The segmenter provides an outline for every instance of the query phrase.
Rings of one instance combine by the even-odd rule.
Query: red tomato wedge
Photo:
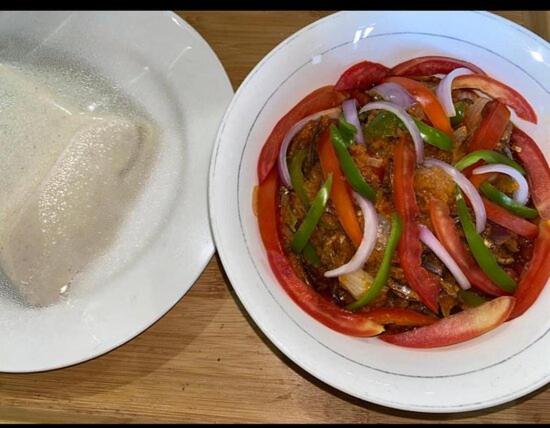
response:
[[[345,90],[360,89],[364,90],[369,89],[382,82],[385,77],[389,75],[389,68],[381,64],[368,61],[364,61],[359,63],[355,64],[344,71],[338,80],[335,86],[335,89],[341,91]]]
[[[510,113],[506,106],[497,100],[492,100],[483,108],[481,122],[474,132],[468,146],[468,151],[487,150],[493,150],[502,136],[510,118]]]
[[[422,107],[426,115],[433,125],[436,128],[450,135],[453,133],[449,118],[447,116],[435,94],[423,84],[417,81],[405,77],[393,76],[385,79],[385,81],[397,83],[405,89]]]
[[[476,89],[505,104],[514,110],[519,117],[525,120],[537,124],[537,117],[535,111],[523,96],[515,90],[504,84],[488,76],[479,74],[465,75],[459,76],[453,80],[452,89],[462,89],[467,88],[472,89]]]
[[[318,145],[318,152],[323,174],[326,179],[331,172],[333,175],[333,181],[330,196],[340,223],[348,236],[356,247],[359,247],[362,240],[363,234],[356,212],[349,185],[341,169],[339,160],[331,142],[330,131],[328,127],[319,138]]]
[[[418,293],[423,303],[431,310],[438,314],[438,300],[440,285],[436,277],[421,266],[422,245],[419,236],[417,217],[419,212],[414,193],[413,180],[415,169],[415,152],[406,140],[401,139],[394,149],[394,171],[393,190],[396,209],[403,221],[403,230],[398,247],[399,260],[405,276],[411,288]]]
[[[265,247],[270,265],[279,282],[293,301],[312,317],[332,329],[347,335],[364,337],[373,336],[383,332],[384,328],[361,313],[356,314],[341,308],[319,294],[311,287],[302,281],[295,273],[283,250],[278,231],[279,216],[278,203],[278,195],[279,181],[277,169],[273,169],[264,181],[259,186],[257,195],[258,217],[260,233]]]
[[[506,294],[504,291],[491,281],[489,277],[481,270],[461,239],[454,222],[449,213],[449,209],[446,203],[436,199],[432,199],[429,206],[430,212],[430,217],[436,236],[458,265],[464,274],[474,287],[485,293],[494,296],[501,296]]]
[[[550,276],[550,220],[545,220],[539,223],[539,234],[534,246],[532,259],[528,263],[526,268],[520,278],[519,285],[514,296],[517,300],[516,306],[510,317],[512,319],[522,315],[526,310],[530,308],[542,291],[546,284]]]
[[[436,323],[397,334],[385,334],[379,337],[384,341],[399,346],[415,348],[431,348],[447,346],[470,340],[498,327],[508,318],[514,307],[516,299],[510,296],[502,296],[487,302],[475,308],[467,309],[463,311],[449,316],[440,320]]]
[[[368,318],[379,324],[385,325],[390,324],[401,326],[421,326],[433,324],[434,322],[439,321],[437,317],[429,316],[413,310],[405,308],[396,308],[398,307],[391,308],[381,307],[383,308],[378,308],[367,310],[364,313]]]
[[[532,199],[542,219],[550,219],[550,168],[541,150],[534,141],[525,132],[514,126],[510,141],[515,155],[519,159],[526,170]]]
[[[482,197],[483,202],[486,210],[487,218],[493,222],[515,233],[528,239],[535,239],[538,234],[537,226],[533,223],[523,218],[514,215],[504,208],[490,201],[484,197]]]
[[[338,106],[349,97],[347,94],[339,92],[330,85],[319,88],[308,95],[297,104],[284,116],[278,121],[262,148],[259,159],[257,169],[259,182],[262,183],[275,165],[277,161],[279,152],[283,139],[292,126],[304,118],[314,113]]]
[[[464,67],[469,69],[473,72],[479,74],[485,74],[483,70],[471,63],[461,60],[449,57],[441,56],[425,56],[421,57],[417,57],[398,64],[391,69],[391,74],[397,76],[429,76],[437,74],[447,74],[457,68]]]

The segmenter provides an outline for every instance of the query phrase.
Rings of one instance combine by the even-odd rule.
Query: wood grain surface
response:
[[[277,422],[359,422],[363,423],[428,422],[484,422],[489,423],[550,422],[550,390],[548,386],[511,403],[487,410],[460,414],[431,415],[393,410],[361,401],[338,391],[317,380],[291,362],[269,342],[249,318],[237,299],[218,259],[215,255],[189,293],[165,316],[144,333],[123,346],[101,357],[79,365],[51,372],[19,375],[0,374],[0,422]],[[304,26],[330,13],[318,11],[292,12],[197,12],[177,12],[194,27],[210,44],[221,60],[235,89],[259,60],[281,41]],[[505,11],[497,13],[518,23],[549,39],[550,12]]]

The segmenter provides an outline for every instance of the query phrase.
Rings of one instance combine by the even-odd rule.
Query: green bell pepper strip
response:
[[[343,139],[347,146],[353,143],[355,135],[358,131],[354,125],[348,122],[341,115],[339,118],[338,128]]]
[[[332,185],[332,174],[331,174],[317,193],[304,219],[300,225],[291,242],[291,247],[293,251],[299,254],[303,251],[320,219],[326,207],[329,197]]]
[[[491,280],[503,290],[511,293],[516,289],[517,285],[515,281],[502,269],[496,260],[495,256],[491,252],[485,245],[482,237],[476,232],[475,227],[467,208],[462,192],[457,187],[456,202],[458,214],[465,235],[472,254],[480,267]]]
[[[402,221],[397,213],[393,213],[391,231],[380,267],[369,289],[356,301],[346,306],[347,309],[352,310],[356,310],[369,303],[377,297],[386,283],[388,279],[390,271],[392,259],[400,239],[403,225]]]
[[[488,182],[484,182],[479,189],[483,194],[486,197],[491,201],[499,205],[520,217],[531,219],[538,217],[538,211],[533,208],[527,207],[517,202]]]
[[[352,157],[348,151],[347,146],[339,130],[332,124],[330,130],[332,144],[337,154],[343,172],[352,188],[362,196],[374,202],[376,198],[376,193],[372,187],[366,182],[357,166],[355,164]]]
[[[305,159],[307,155],[307,149],[300,149],[295,152],[291,158],[289,164],[289,172],[292,186],[304,207],[309,208],[310,202],[306,192],[304,188],[304,178],[302,170],[302,166]]]
[[[455,164],[455,168],[462,170],[476,163],[481,160],[483,160],[489,164],[500,163],[507,165],[515,169],[519,172],[524,175],[526,174],[525,170],[515,161],[502,154],[495,151],[489,150],[478,150],[468,154]]]
[[[474,292],[467,290],[460,290],[458,293],[458,297],[463,303],[469,307],[476,307],[481,305],[488,301],[487,299],[480,295]]]
[[[310,242],[307,242],[303,250],[302,254],[304,258],[305,258],[307,262],[314,266],[318,266],[320,264],[320,260],[313,246]]]
[[[450,118],[451,124],[454,127],[460,124],[464,119],[465,115],[466,103],[463,101],[459,101],[455,103],[454,102],[455,111],[456,115]]]
[[[413,118],[413,119],[419,130],[422,138],[425,142],[446,151],[451,151],[453,148],[453,142],[451,138],[446,134],[442,132],[437,129],[432,127],[417,119]]]

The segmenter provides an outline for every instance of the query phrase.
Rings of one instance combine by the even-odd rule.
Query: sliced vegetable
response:
[[[472,71],[469,69],[464,67],[456,68],[449,73],[440,81],[436,90],[436,94],[446,114],[450,117],[454,117],[456,113],[452,97],[452,84],[454,79],[460,76],[465,75],[472,74]]]
[[[454,179],[455,182],[466,194],[471,204],[475,214],[476,220],[476,229],[479,234],[485,229],[486,223],[486,212],[480,195],[475,187],[462,173],[452,166],[442,161],[435,159],[428,159],[424,162],[424,166],[429,167],[436,167],[441,169]]]
[[[374,202],[376,198],[376,193],[372,187],[366,182],[349,152],[340,132],[337,127],[331,124],[330,131],[332,144],[337,154],[341,168],[352,188],[362,196]]]
[[[331,118],[336,118],[340,113],[341,109],[337,107],[330,109],[315,113],[301,120],[292,127],[284,137],[280,150],[278,160],[278,167],[280,176],[283,183],[287,188],[292,188],[291,179],[287,163],[287,154],[288,148],[292,140],[302,129],[305,125],[311,121],[316,120],[323,116],[327,116]]]
[[[326,129],[319,137],[318,146],[318,152],[321,166],[325,179],[329,174],[333,174],[333,182],[330,197],[335,209],[338,219],[344,230],[355,246],[358,247],[362,240],[362,233],[355,209],[351,194],[351,190],[341,169],[339,161],[331,141],[330,129]]]
[[[354,126],[358,132],[355,132],[355,140],[357,143],[364,144],[364,139],[363,134],[361,131],[361,125],[359,121],[357,110],[357,101],[354,99],[347,99],[342,105],[342,110],[346,121],[350,124]]]
[[[397,105],[406,110],[414,103],[414,99],[403,87],[396,83],[390,82],[386,82],[373,87],[369,92],[379,95],[387,101]]]
[[[417,126],[421,136],[424,141],[440,149],[447,151],[451,151],[453,148],[453,142],[451,138],[446,134],[432,127],[417,119],[413,118],[414,121]]]
[[[397,76],[430,76],[436,74],[446,74],[459,67],[465,67],[476,73],[485,74],[483,70],[471,63],[461,60],[449,57],[441,56],[424,56],[411,59],[394,66],[391,70],[391,74]]]
[[[417,81],[403,77],[394,76],[385,79],[385,82],[392,82],[400,85],[411,94],[422,107],[426,115],[434,127],[450,135],[452,134],[452,128],[450,124],[450,121],[443,108],[435,95],[431,92],[429,88]]]
[[[309,208],[310,202],[304,187],[304,178],[302,169],[303,163],[307,155],[307,149],[301,149],[296,151],[293,155],[290,160],[290,166],[289,171],[291,184],[297,195],[300,200],[305,208]]]
[[[487,302],[487,299],[480,295],[476,293],[469,290],[459,290],[458,295],[459,299],[466,305],[470,307],[477,307]]]
[[[338,129],[341,135],[344,140],[346,147],[353,143],[354,140],[359,128],[351,124],[344,118],[341,115],[338,119]]]
[[[389,111],[381,110],[371,119],[367,123],[364,129],[367,140],[372,141],[378,138],[395,137],[397,133],[397,129],[400,127],[406,129],[398,117]]]
[[[488,277],[503,290],[510,293],[514,291],[516,287],[516,283],[499,265],[495,257],[485,245],[483,239],[476,231],[472,221],[461,191],[457,189],[456,201],[459,218],[462,225],[467,242],[471,251],[479,266]]]
[[[514,308],[515,298],[510,296],[502,296],[487,302],[475,308],[467,309],[440,320],[436,323],[397,334],[385,334],[379,337],[383,341],[400,346],[416,348],[432,348],[452,345],[472,339],[494,329],[504,323]]]
[[[454,128],[455,127],[460,124],[464,121],[466,108],[466,103],[463,101],[459,101],[454,104],[455,111],[455,115],[454,116],[450,118],[451,124]]]
[[[523,96],[515,90],[491,77],[485,75],[475,74],[460,76],[454,79],[452,87],[455,89],[469,88],[478,90],[488,95],[492,98],[499,101],[513,109],[520,118],[536,124],[537,122],[537,117],[535,112],[531,106]]]
[[[414,310],[406,308],[396,308],[398,307],[391,308],[383,307],[381,308],[370,309],[364,312],[367,317],[377,323],[383,325],[392,324],[398,326],[405,326],[412,327],[429,325],[438,321],[438,318],[420,313]]]
[[[420,234],[420,240],[433,251],[436,256],[442,261],[449,270],[460,286],[463,290],[469,289],[471,285],[468,279],[446,249],[426,226],[419,224]]]
[[[519,235],[529,239],[535,239],[537,235],[537,226],[534,224],[509,212],[505,209],[484,198],[483,199],[484,204],[489,219],[495,223]]]
[[[417,162],[422,163],[424,158],[424,150],[422,138],[417,126],[413,120],[404,109],[396,105],[386,101],[379,101],[375,102],[369,103],[362,107],[359,113],[375,110],[383,110],[391,112],[400,119],[412,137],[415,147]]]
[[[277,171],[273,169],[258,187],[258,218],[261,237],[267,253],[267,257],[273,272],[281,285],[296,304],[312,317],[326,326],[341,333],[353,336],[366,337],[376,335],[384,331],[384,327],[376,323],[363,314],[355,314],[339,307],[321,295],[314,289],[302,281],[295,273],[288,259],[284,253],[278,230],[278,197],[279,181]]]
[[[348,68],[340,77],[335,86],[336,90],[341,91],[355,89],[359,89],[366,90],[382,82],[382,81],[389,73],[389,69],[381,64],[368,61],[363,61]]]
[[[487,103],[482,111],[482,118],[480,123],[474,132],[469,142],[468,149],[471,152],[481,150],[490,150],[496,147],[505,130],[510,118],[510,113],[506,106],[498,101],[491,101]]]
[[[550,274],[550,220],[540,221],[538,238],[536,239],[533,251],[533,255],[526,268],[520,278],[519,285],[514,296],[516,297],[517,303],[510,317],[512,319],[522,315],[526,310],[530,308],[542,291],[548,281]]]
[[[391,264],[394,254],[399,242],[402,230],[402,222],[397,213],[392,213],[392,223],[390,235],[385,249],[383,258],[376,275],[369,288],[353,303],[348,305],[347,308],[351,310],[356,310],[366,305],[374,300],[379,295],[389,276]]]
[[[507,165],[515,169],[522,174],[526,173],[522,166],[516,162],[505,155],[495,151],[491,150],[478,150],[468,154],[458,161],[455,166],[458,170],[462,170],[470,166],[475,164],[479,161],[482,160],[490,164],[498,163]]]
[[[344,288],[356,299],[357,299],[371,287],[373,280],[372,276],[366,272],[362,268],[347,274],[340,275],[338,278],[340,285]]]
[[[308,95],[297,104],[284,116],[278,121],[262,148],[258,163],[258,177],[260,185],[265,179],[277,162],[281,146],[284,138],[292,127],[294,125],[305,117],[324,110],[340,106],[344,100],[348,98],[347,94],[336,91],[332,85],[319,88]]]
[[[537,209],[540,216],[544,219],[550,219],[550,168],[541,150],[533,140],[525,132],[514,126],[511,136],[510,142],[515,154],[525,167],[527,171],[527,176],[530,186],[533,203]]]
[[[318,266],[320,263],[320,259],[315,249],[311,243],[312,242],[307,242],[302,252],[303,257],[304,257],[307,262],[314,266]]]
[[[325,210],[328,200],[332,185],[332,174],[329,174],[327,179],[316,195],[305,217],[300,225],[291,242],[291,248],[298,254],[302,252]]]
[[[324,273],[324,277],[334,277],[350,273],[361,269],[371,255],[377,240],[378,224],[378,216],[373,205],[369,200],[354,192],[353,195],[363,214],[364,221],[363,238],[356,252],[348,262],[337,268]]]
[[[518,216],[529,219],[533,219],[539,216],[536,209],[528,207],[519,203],[498,189],[488,182],[485,182],[478,188],[484,196],[491,201],[499,205]]]
[[[393,191],[395,206],[403,222],[403,232],[398,247],[399,260],[406,279],[411,288],[419,295],[423,303],[431,310],[436,313],[438,312],[438,297],[441,285],[435,276],[422,267],[422,246],[420,241],[417,220],[419,213],[413,186],[413,179],[415,171],[415,155],[409,144],[402,138],[394,148],[394,168]]]
[[[490,280],[490,278],[480,269],[463,242],[454,222],[453,218],[451,218],[448,205],[441,200],[433,199],[429,203],[430,218],[436,236],[452,257],[461,269],[473,286],[483,292],[493,296],[500,296],[506,293]]]
[[[505,174],[513,178],[517,182],[518,187],[513,194],[513,198],[518,204],[525,205],[529,198],[529,187],[527,181],[520,172],[519,172],[514,168],[510,166],[502,164],[491,164],[478,167],[471,172],[475,175],[490,173],[498,173]]]

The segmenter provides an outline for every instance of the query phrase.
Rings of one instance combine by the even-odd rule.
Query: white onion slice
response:
[[[471,284],[452,257],[440,242],[428,228],[425,225],[419,224],[420,235],[419,236],[421,241],[432,250],[437,257],[444,263],[456,280],[462,289],[466,290],[471,288]]]
[[[372,110],[386,110],[396,115],[403,123],[411,135],[414,143],[417,163],[420,164],[424,162],[424,143],[420,134],[420,132],[414,121],[403,108],[395,104],[385,101],[377,101],[369,103],[362,107],[359,113]]]
[[[455,78],[462,75],[473,74],[473,72],[467,68],[461,67],[453,70],[444,77],[439,83],[436,90],[436,94],[444,110],[448,117],[454,117],[456,113],[452,98],[452,83]]]
[[[438,167],[452,177],[455,182],[464,192],[468,198],[472,206],[476,219],[476,230],[479,234],[485,229],[487,217],[484,204],[480,195],[476,188],[462,173],[452,166],[440,160],[430,158],[425,160],[424,166],[429,167]]]
[[[364,220],[363,238],[356,252],[350,260],[345,264],[337,268],[324,273],[324,277],[335,277],[357,271],[359,269],[366,263],[374,248],[377,240],[378,226],[378,216],[372,203],[354,191],[353,194],[354,198],[362,211]]]
[[[381,96],[386,100],[395,104],[407,110],[415,101],[413,97],[400,85],[393,82],[386,82],[372,88],[369,92],[373,92]]]
[[[525,205],[529,198],[529,188],[528,183],[524,176],[518,171],[510,166],[503,164],[489,164],[475,168],[471,173],[476,174],[491,173],[493,172],[505,174],[511,177],[516,181],[518,185],[518,189],[515,190],[513,194],[513,199],[520,204]]]
[[[317,119],[323,116],[327,116],[334,119],[338,117],[341,111],[341,107],[336,107],[334,108],[318,112],[304,118],[291,127],[285,136],[281,145],[278,158],[278,171],[283,183],[287,188],[292,189],[292,186],[287,161],[287,153],[290,143],[296,134],[309,122]]]
[[[357,130],[355,136],[355,140],[357,143],[364,144],[364,139],[362,130],[357,111],[357,101],[353,98],[354,99],[349,99],[343,102],[342,106],[342,110],[346,121],[354,126]]]

